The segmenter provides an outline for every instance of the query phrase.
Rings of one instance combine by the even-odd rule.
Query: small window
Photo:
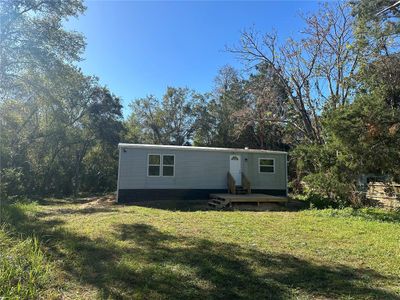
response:
[[[274,173],[274,159],[268,158],[260,158],[259,161],[259,172],[262,173]]]
[[[160,176],[161,160],[161,159],[160,155],[156,155],[150,154],[148,157],[148,176]]]
[[[163,155],[163,176],[174,176],[174,155]]]

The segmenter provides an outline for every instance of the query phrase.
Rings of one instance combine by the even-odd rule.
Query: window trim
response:
[[[175,177],[175,154],[163,154],[161,155],[162,161],[161,159],[162,171],[162,175],[160,176],[165,177]],[[165,165],[171,167],[172,165],[173,169],[173,175],[171,176],[164,176],[163,171],[164,164],[163,161],[164,156],[172,156],[174,157],[174,161],[173,165],[167,164]]]
[[[152,153],[148,153],[147,158],[147,176],[150,177],[161,177],[162,169],[161,171],[162,165],[162,155],[160,154]],[[159,166],[160,170],[159,171],[159,175],[150,175],[149,172],[149,167],[151,166]],[[160,164],[156,165],[154,164],[150,164],[150,156],[152,155],[161,157],[160,158]]]
[[[258,173],[261,174],[275,174],[275,158],[267,157],[262,157],[258,159]],[[273,162],[273,166],[272,164],[273,170],[273,172],[261,172],[260,168],[261,166],[261,160],[262,160],[265,159],[272,160]]]

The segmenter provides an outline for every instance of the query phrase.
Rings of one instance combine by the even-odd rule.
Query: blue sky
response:
[[[120,1],[86,1],[87,11],[77,19],[70,19],[66,27],[81,32],[86,38],[87,46],[82,60],[79,64],[85,74],[99,76],[101,84],[108,86],[112,92],[123,100],[125,117],[129,112],[128,105],[133,99],[151,94],[161,97],[167,86],[188,87],[202,92],[211,91],[217,70],[228,63],[240,69],[241,64],[233,55],[224,51],[225,45],[233,45],[239,41],[241,29],[253,27],[262,32],[276,30],[282,39],[297,35],[303,24],[297,14],[314,11],[318,8],[318,1],[292,1],[234,2],[223,1],[175,2],[168,1],[158,2]]]

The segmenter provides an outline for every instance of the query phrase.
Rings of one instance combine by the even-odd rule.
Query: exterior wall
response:
[[[251,186],[252,190],[263,189],[282,189],[286,190],[287,186],[286,175],[287,169],[286,156],[285,154],[267,153],[241,153],[242,161],[242,170],[251,182]],[[259,158],[270,158],[274,159],[275,163],[275,169],[274,173],[259,173]]]
[[[166,189],[170,188],[179,189],[226,189],[227,170],[229,170],[229,153],[223,152],[187,151],[181,150],[126,148],[126,152],[121,151],[121,158],[119,174],[120,178],[119,189]],[[171,177],[149,177],[147,174],[147,164],[148,154],[171,154],[175,155],[175,176]]]
[[[227,192],[227,175],[230,163],[230,155],[235,154],[241,156],[242,170],[251,182],[251,187],[253,192],[267,193],[281,195],[286,194],[286,153],[266,153],[218,151],[164,149],[155,147],[154,149],[121,147],[119,151],[120,155],[118,179],[118,197],[120,202],[126,202],[130,198],[141,199],[150,198],[157,199],[178,197],[184,199],[198,199],[208,193]],[[173,177],[151,177],[147,175],[148,162],[148,154],[170,154],[175,155],[175,173]],[[275,162],[275,173],[259,173],[258,162],[260,158],[273,158]],[[174,189],[175,192],[167,192]]]

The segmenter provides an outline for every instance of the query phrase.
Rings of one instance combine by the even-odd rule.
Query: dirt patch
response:
[[[81,206],[83,208],[100,207],[111,206],[116,204],[116,198],[115,194],[107,194],[109,195],[96,196],[92,197],[82,198],[81,200],[85,201],[84,202]]]

